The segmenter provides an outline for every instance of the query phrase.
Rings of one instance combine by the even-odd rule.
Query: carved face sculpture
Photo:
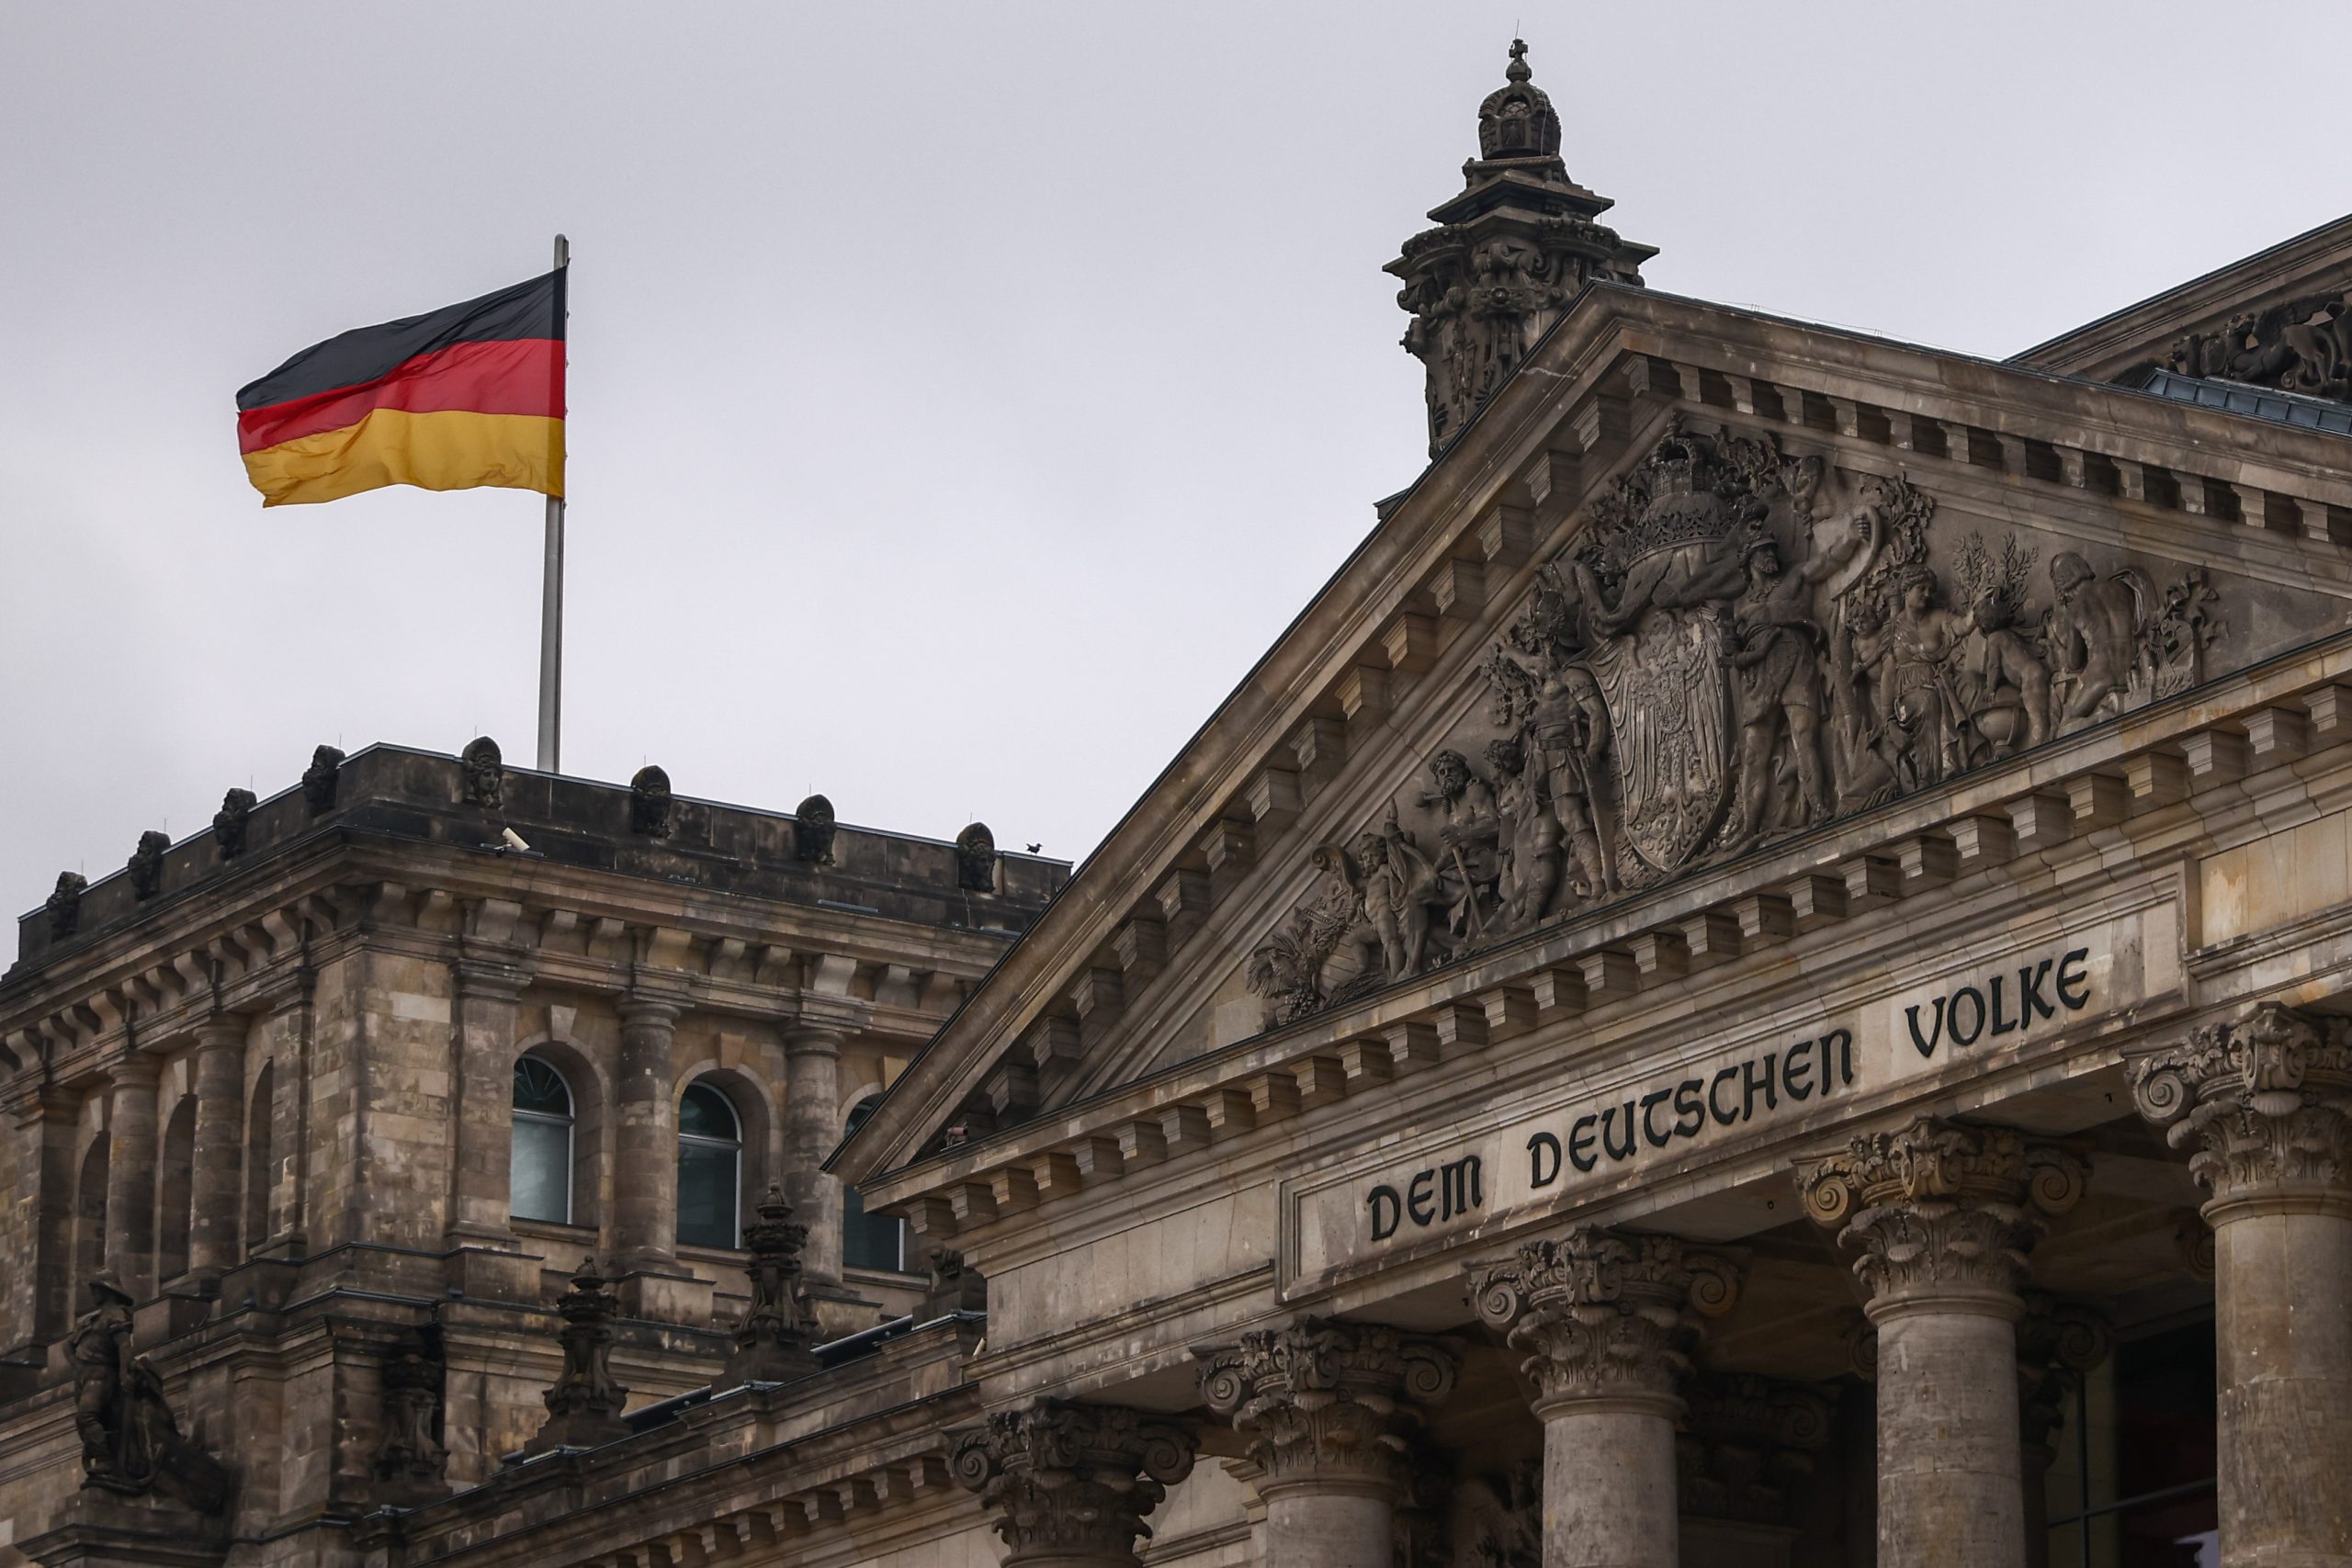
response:
[[[1470,777],[1467,761],[1458,752],[1450,750],[1440,752],[1430,762],[1431,773],[1441,792],[1449,799],[1458,796],[1466,789]]]
[[[2053,558],[2050,570],[2051,581],[2058,601],[2062,604],[2070,604],[2080,587],[2097,575],[2083,558],[2073,552],[2062,552]]]
[[[2007,604],[2002,596],[1988,590],[1979,594],[1971,606],[1971,621],[1977,629],[1988,633],[2002,629],[2009,624],[2011,617]]]
[[[1822,465],[1819,457],[1804,457],[1791,461],[1783,470],[1783,486],[1793,506],[1800,512],[1807,511],[1819,488],[1822,475]]]
[[[1915,568],[1905,573],[1901,580],[1900,590],[1905,609],[1913,614],[1922,613],[1933,606],[1936,593],[1936,585],[1934,576],[1924,569]]]
[[[1752,581],[1769,581],[1781,575],[1781,568],[1777,544],[1769,539],[1763,539],[1752,544],[1747,550],[1746,560],[1747,570]]]

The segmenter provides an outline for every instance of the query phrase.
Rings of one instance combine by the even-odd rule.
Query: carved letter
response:
[[[2080,1010],[2087,1006],[2090,998],[2086,968],[2088,948],[2078,948],[2066,953],[2058,967],[2055,988],[2062,1003],[2071,1010]]]
[[[1594,1115],[1588,1114],[1581,1117],[1573,1124],[1568,1145],[1568,1158],[1579,1172],[1589,1173],[1597,1168],[1598,1158],[1591,1151],[1595,1139],[1594,1129],[1599,1119]]]
[[[1436,1217],[1430,1188],[1435,1184],[1436,1171],[1426,1169],[1416,1174],[1408,1185],[1406,1206],[1408,1214],[1418,1226],[1425,1227],[1433,1223]]]
[[[1762,1058],[1760,1078],[1757,1070],[1759,1064],[1752,1061],[1740,1065],[1743,1092],[1743,1117],[1753,1119],[1756,1096],[1759,1086],[1762,1090],[1765,1106],[1768,1111],[1777,1109],[1777,1088],[1774,1075],[1775,1053],[1767,1052]]]
[[[1441,1171],[1442,1219],[1449,1219],[1484,1206],[1482,1156],[1474,1154],[1445,1165]]]
[[[1923,1058],[1931,1058],[1942,1032],[1946,1002],[1940,995],[1934,1001],[1933,1026],[1929,1033],[1923,1038],[1918,1028],[1917,1018],[1918,1009],[1916,1005],[1905,1010],[1910,1035],[1915,1045]]]
[[[1972,1044],[1983,1032],[1986,1019],[1986,1005],[1984,994],[1972,986],[1963,986],[1952,994],[1948,1019],[1951,1036],[1956,1046],[1965,1047]],[[1961,1024],[1962,1004],[1964,1000],[1973,1007],[1973,1020],[1964,1035]]]
[[[1720,1069],[1714,1076],[1709,1086],[1707,1099],[1708,1108],[1718,1124],[1730,1125],[1738,1120],[1739,1112],[1736,1107],[1727,1110],[1719,1099],[1719,1090],[1728,1082],[1736,1082],[1740,1068],[1736,1065]]]
[[[1652,1112],[1671,1099],[1673,1091],[1669,1089],[1660,1089],[1644,1096],[1641,1101],[1642,1113],[1641,1120],[1644,1137],[1652,1147],[1664,1147],[1670,1139],[1673,1131],[1670,1126],[1664,1132],[1657,1130],[1653,1120]]]
[[[1990,980],[1992,1021],[1991,1034],[1996,1037],[2014,1032],[2022,1027],[2024,1021],[2023,1018],[2005,1021],[2002,1012],[2002,988],[2005,976],[1996,974]]]
[[[1401,1201],[1394,1188],[1380,1184],[1373,1189],[1367,1200],[1372,1220],[1372,1239],[1378,1242],[1387,1239],[1395,1234],[1401,1218]]]
[[[1562,1146],[1557,1137],[1548,1133],[1539,1132],[1529,1137],[1527,1145],[1531,1157],[1531,1187],[1539,1190],[1553,1184],[1561,1173]]]
[[[1810,1098],[1814,1089],[1811,1080],[1812,1066],[1807,1055],[1816,1042],[1807,1040],[1789,1047],[1782,1058],[1781,1068],[1781,1086],[1792,1101],[1802,1101]]]
[[[2029,1026],[2037,1011],[2044,1018],[2055,1018],[2058,1010],[2042,995],[2041,987],[2049,976],[2052,968],[2051,961],[2045,959],[2036,967],[2021,967],[2018,973],[2020,987],[2020,1010],[2019,1027]]]
[[[1676,1089],[1673,1103],[1678,1117],[1672,1130],[1676,1135],[1687,1138],[1695,1136],[1703,1127],[1706,1118],[1703,1094],[1705,1087],[1702,1080],[1692,1078],[1682,1082]]]
[[[1604,1152],[1613,1160],[1622,1160],[1630,1157],[1634,1151],[1636,1135],[1634,1120],[1635,1111],[1634,1102],[1628,1100],[1623,1107],[1625,1127],[1622,1147],[1617,1141],[1611,1129],[1619,1111],[1613,1107],[1604,1112],[1601,1121],[1601,1140]]]
[[[1821,1038],[1820,1043],[1825,1062],[1823,1091],[1826,1097],[1831,1086],[1827,1063],[1832,1043],[1836,1043],[1839,1085],[1850,1088],[1854,1080],[1851,1052],[1854,1038],[1849,1031],[1840,1028],[1830,1031]]]

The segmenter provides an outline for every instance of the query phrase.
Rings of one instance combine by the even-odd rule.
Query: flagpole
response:
[[[537,766],[541,772],[560,773],[564,532],[565,502],[561,496],[546,498],[542,620],[537,718]],[[567,279],[561,276],[569,262],[568,239],[559,233],[553,241],[553,264],[558,274],[557,293],[558,326],[566,331],[568,355],[568,325],[560,319],[565,310]]]

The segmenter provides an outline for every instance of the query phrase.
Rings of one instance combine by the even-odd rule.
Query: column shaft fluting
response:
[[[616,1090],[616,1111],[614,1243],[623,1271],[674,1268],[676,1232],[676,1147],[673,1040],[680,1007],[671,1002],[632,998],[621,1003],[621,1034]]]
[[[200,1027],[194,1065],[193,1184],[189,1262],[191,1272],[214,1278],[238,1262],[242,1204],[244,1062],[247,1022],[242,1018],[223,1015]]]

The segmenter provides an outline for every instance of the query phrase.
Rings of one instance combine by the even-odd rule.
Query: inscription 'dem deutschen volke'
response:
[[[1841,1026],[1786,1045],[1749,1053],[1721,1066],[1562,1114],[1557,1128],[1539,1127],[1525,1137],[1529,1192],[1553,1188],[1568,1169],[1586,1175],[1700,1136],[1711,1127],[1731,1127],[1852,1090],[1856,1081],[1853,1031]],[[1902,1010],[1909,1043],[1922,1058],[1932,1059],[1941,1046],[1964,1049],[2086,1008],[2091,1001],[2087,948],[2076,946],[2062,954],[1976,976]],[[1400,1183],[1376,1183],[1363,1199],[1373,1242],[1386,1242],[1407,1225],[1423,1230],[1484,1209],[1487,1201],[1485,1156],[1475,1152],[1430,1165]]]

